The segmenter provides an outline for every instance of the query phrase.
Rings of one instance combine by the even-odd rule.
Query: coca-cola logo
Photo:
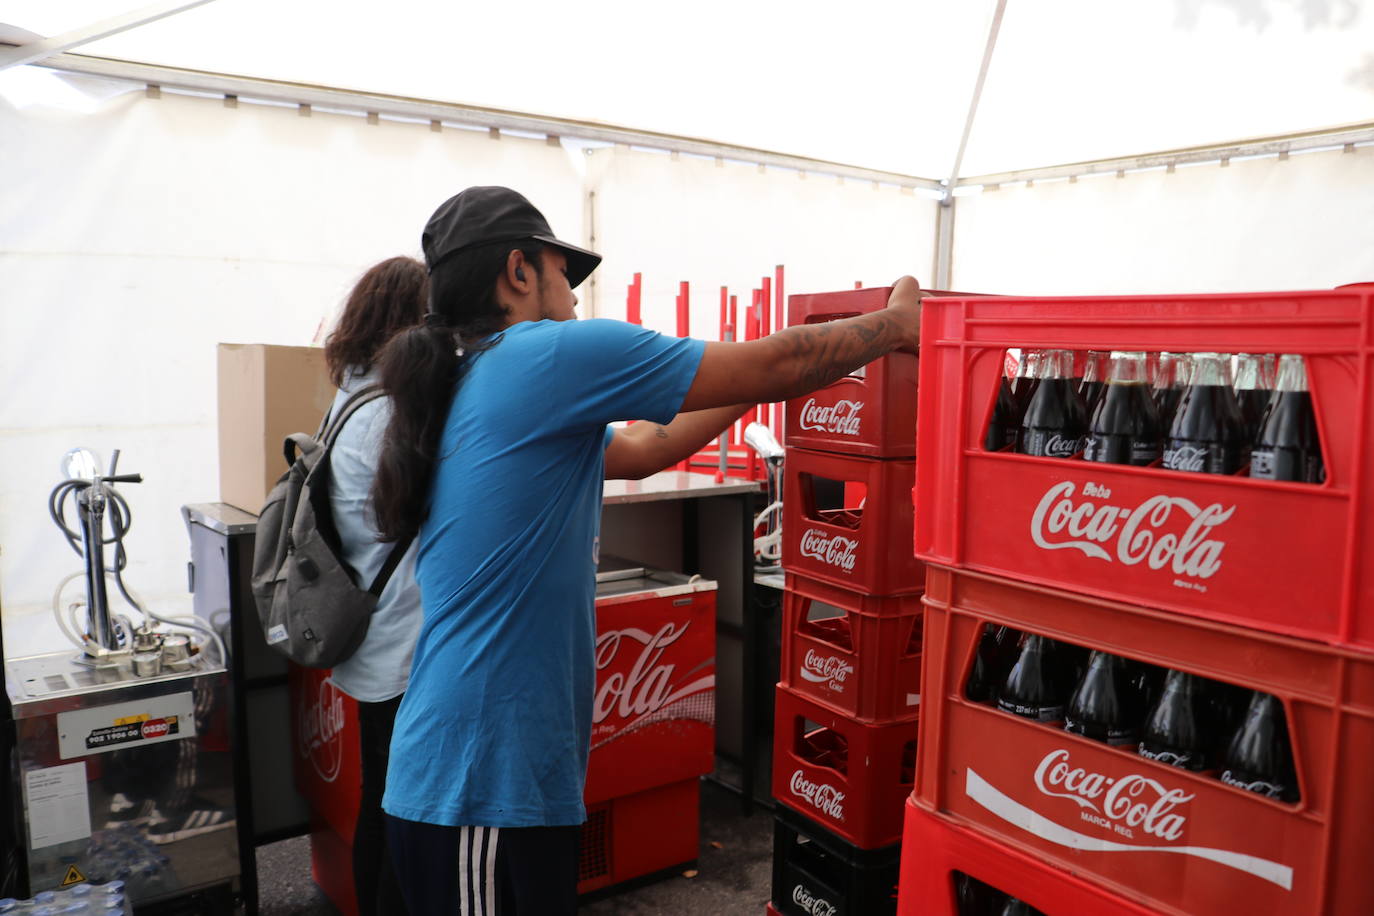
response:
[[[321,680],[313,696],[307,689],[301,692],[298,720],[297,749],[302,759],[308,758],[320,780],[331,784],[340,774],[343,756],[342,734],[345,723],[343,696],[330,677]]]
[[[1220,775],[1220,779],[1223,783],[1241,788],[1267,797],[1276,798],[1281,797],[1285,787],[1280,784],[1264,780],[1254,780],[1248,781],[1241,778],[1230,770],[1225,770]]]
[[[1045,443],[1044,456],[1053,457],[1070,457],[1079,451],[1082,445],[1082,439],[1078,437],[1066,438],[1058,434],[1052,434]]]
[[[839,535],[829,536],[823,531],[813,528],[808,530],[801,536],[800,549],[802,556],[814,559],[848,572],[852,571],[856,562],[855,550],[858,544],[857,540]]]
[[[1155,779],[1139,774],[1134,774],[1113,778],[1069,764],[1069,750],[1059,749],[1047,754],[1036,769],[1034,778],[1036,786],[1044,795],[1068,799],[1110,821],[1119,822],[1130,828],[1138,827],[1146,833],[1166,840],[1177,841],[1183,834],[1187,819],[1173,809],[1192,800],[1194,796],[1177,789],[1169,789]]]
[[[598,636],[596,647],[596,668],[599,673],[593,709],[593,725],[599,725],[614,718],[614,731],[618,731],[659,711],[685,697],[714,687],[714,674],[705,674],[684,683],[674,681],[677,665],[664,659],[665,652],[687,633],[691,625],[691,620],[683,622],[666,622],[653,634],[635,627],[605,631]],[[623,646],[628,646],[627,652],[638,652],[628,666],[618,661]]]
[[[846,794],[832,785],[815,783],[806,778],[803,770],[797,769],[790,779],[790,792],[832,819],[839,821],[844,821],[843,802]]]
[[[1181,834],[1185,819],[1171,809],[1193,798],[1176,790],[1167,790],[1157,782],[1137,775],[1113,779],[1068,764],[1068,750],[1058,750],[1042,759],[1036,774],[1036,785],[1049,796],[1070,798],[1080,805],[1079,818],[1130,842],[1120,842],[1097,834],[1089,835],[1070,828],[1025,805],[984,779],[971,766],[965,770],[965,791],[971,800],[1006,822],[1051,844],[1074,850],[1091,850],[1103,853],[1161,851],[1195,858],[1259,877],[1289,891],[1293,888],[1294,868],[1283,863],[1235,850],[1171,842]],[[1155,836],[1167,838],[1167,843],[1140,842],[1129,825],[1133,822]]]
[[[814,649],[808,649],[799,673],[801,678],[812,683],[825,684],[829,690],[839,693],[844,692],[846,679],[854,670],[854,666],[841,658],[820,654]]]
[[[1145,562],[1152,571],[1168,567],[1174,574],[1208,579],[1220,569],[1224,541],[1208,537],[1215,528],[1230,519],[1236,507],[1224,508],[1217,502],[1202,508],[1187,498],[1155,495],[1133,508],[1088,501],[1074,503],[1075,483],[1067,481],[1054,485],[1043,495],[1030,520],[1032,542],[1046,550],[1074,548],[1093,558],[1132,566]],[[1111,490],[1085,482],[1083,492],[1085,497],[1109,498]],[[1181,533],[1162,530],[1178,518],[1188,522]]]
[[[1185,445],[1165,450],[1163,465],[1172,470],[1195,472],[1204,472],[1208,455],[1208,449],[1194,446]]]
[[[802,884],[798,883],[794,888],[792,894],[792,902],[809,916],[833,916],[838,910],[836,906],[827,900],[812,893]]]
[[[851,436],[860,436],[861,414],[864,402],[843,399],[830,406],[817,405],[815,397],[808,399],[802,407],[799,422],[801,429]]]

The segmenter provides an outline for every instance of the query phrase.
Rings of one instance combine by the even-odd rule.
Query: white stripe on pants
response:
[[[460,828],[458,874],[460,916],[496,916],[495,862],[500,828],[465,826]]]

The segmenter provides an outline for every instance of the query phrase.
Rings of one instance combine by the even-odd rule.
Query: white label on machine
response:
[[[30,837],[30,848],[35,850],[69,841],[89,838],[91,833],[85,761],[76,763],[26,771],[24,785]]]
[[[195,704],[191,691],[175,694],[149,697],[142,700],[60,713],[57,717],[59,754],[64,760],[155,743],[192,738],[196,735]]]

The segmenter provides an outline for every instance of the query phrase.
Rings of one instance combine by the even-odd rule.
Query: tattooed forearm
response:
[[[897,320],[885,312],[877,312],[854,319],[818,325],[795,326],[773,336],[778,345],[785,348],[785,359],[794,368],[801,391],[786,396],[791,396],[820,388],[891,351],[902,341],[901,328]]]
[[[665,439],[669,438],[669,432],[661,425],[654,424],[656,438]]]

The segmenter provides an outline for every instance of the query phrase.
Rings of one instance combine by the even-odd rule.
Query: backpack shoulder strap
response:
[[[322,433],[319,439],[326,448],[332,447],[334,441],[340,433],[345,424],[357,410],[366,404],[386,395],[380,385],[369,385],[351,394],[341,407],[336,417],[328,417]]]
[[[387,559],[375,578],[368,591],[378,598],[389,580],[413,540],[413,536],[403,538],[397,541]]]

